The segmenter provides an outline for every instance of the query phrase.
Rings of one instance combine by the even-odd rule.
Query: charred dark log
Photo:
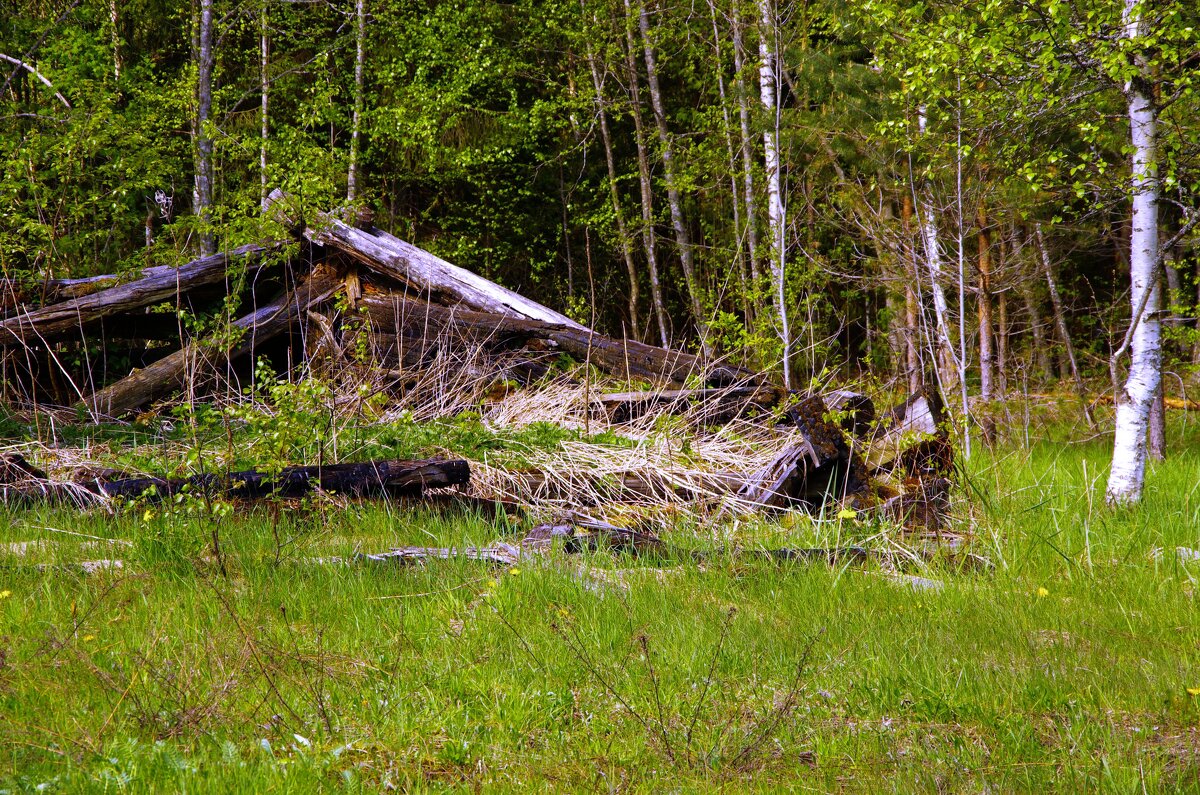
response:
[[[157,502],[180,493],[227,497],[243,500],[256,500],[271,496],[295,498],[316,490],[352,496],[420,495],[425,489],[461,485],[469,481],[469,463],[464,460],[419,460],[415,461],[381,461],[362,463],[288,467],[276,474],[254,470],[217,474],[198,475],[181,479],[145,478],[93,481],[89,486],[105,496],[113,498],[141,498]]]

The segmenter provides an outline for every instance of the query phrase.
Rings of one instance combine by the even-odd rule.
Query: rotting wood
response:
[[[834,390],[829,392],[822,393],[822,397],[828,410],[833,413],[844,413],[845,415],[840,423],[842,428],[856,436],[867,434],[875,420],[876,415],[874,402],[866,395],[849,390]]]
[[[606,372],[626,380],[643,379],[681,384],[693,377],[701,377],[711,386],[726,386],[751,382],[766,383],[766,376],[731,365],[710,363],[698,356],[657,347],[631,340],[618,340],[581,328],[442,306],[397,295],[365,295],[361,304],[375,328],[399,334],[408,329],[418,332],[421,346],[430,346],[448,338],[482,346],[490,351],[511,351],[535,341],[550,345],[582,362],[588,362]]]
[[[635,529],[620,527],[604,521],[573,512],[569,513],[558,522],[541,524],[531,529],[522,542],[522,546],[543,549],[549,548],[557,537],[563,539],[565,551],[572,553],[599,549],[602,543],[614,551],[638,554],[664,554],[668,546],[655,534]]]
[[[886,472],[896,468],[907,449],[930,438],[943,440],[944,444],[939,446],[939,455],[949,455],[952,464],[953,450],[945,431],[943,406],[937,391],[929,387],[924,387],[892,409],[886,422],[880,424],[858,449],[867,465],[868,469],[874,472]]]
[[[236,262],[255,263],[280,246],[246,245],[228,252],[222,252],[187,263],[177,268],[156,269],[139,279],[34,310],[20,312],[0,321],[0,346],[20,345],[74,333],[78,329],[107,317],[128,312],[174,297],[180,292],[223,282],[227,278],[229,265]]]
[[[232,328],[245,332],[239,341],[226,350],[216,350],[206,341],[194,342],[102,389],[85,399],[84,403],[92,411],[100,415],[123,416],[184,386],[190,365],[198,361],[211,367],[254,351],[256,347],[285,332],[305,315],[308,308],[324,301],[340,286],[340,281],[331,274],[315,274],[299,285],[295,290],[235,321]]]
[[[405,460],[287,467],[276,473],[251,470],[217,474],[203,474],[181,479],[143,478],[92,481],[88,487],[110,498],[140,498],[152,501],[162,500],[180,493],[228,497],[243,500],[254,500],[272,496],[283,498],[299,497],[316,490],[352,496],[417,495],[428,489],[467,484],[470,476],[470,466],[466,460],[431,460]]]
[[[822,505],[829,497],[839,497],[862,486],[854,475],[852,456],[840,430],[825,419],[827,412],[824,402],[817,396],[810,396],[788,409],[784,415],[799,431],[796,439],[763,468],[748,478],[737,494],[738,500],[751,505],[780,508],[801,505]]]

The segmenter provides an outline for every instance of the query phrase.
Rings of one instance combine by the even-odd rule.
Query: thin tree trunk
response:
[[[211,115],[213,58],[213,0],[200,0],[200,14],[198,34],[198,68],[196,132],[195,195],[195,210],[200,219],[200,247],[202,256],[213,255],[216,250],[212,213],[213,143],[207,126]]]
[[[730,171],[731,203],[733,215],[735,254],[740,282],[740,295],[743,306],[743,313],[748,322],[750,315],[748,290],[749,281],[743,246],[743,231],[741,217],[741,198],[737,176],[738,168],[733,139],[732,126],[724,77],[724,64],[721,52],[721,38],[717,20],[717,14],[714,0],[708,0],[714,36],[714,48],[717,78],[723,123],[722,127],[726,145]]]
[[[587,50],[587,56],[596,97],[597,110],[609,179],[610,195],[619,237],[622,256],[626,267],[629,281],[628,308],[633,339],[641,339],[638,304],[639,304],[639,288],[638,277],[617,185],[617,174],[604,97],[603,85],[593,50],[589,43]]]
[[[1008,293],[1006,287],[996,295],[995,368],[994,390],[997,396],[1002,398],[1007,392],[1010,323],[1008,311]],[[1002,235],[998,241],[998,266],[996,270],[1003,279],[1007,272],[1007,243]]]
[[[1075,389],[1083,404],[1084,413],[1090,428],[1095,428],[1095,421],[1091,411],[1088,396],[1081,377],[1074,348],[1065,319],[1065,315],[1041,225],[1039,221],[1035,225],[1035,237],[1045,278],[1047,283],[1056,328],[1064,350],[1069,370]]]
[[[955,362],[954,348],[950,333],[948,305],[944,288],[941,282],[943,272],[937,220],[931,201],[927,201],[926,211],[917,213],[920,218],[922,241],[925,249],[926,265],[929,273],[935,318],[936,332],[936,349],[935,363],[943,388],[952,379],[957,380],[957,366]],[[918,128],[921,135],[926,133],[926,112],[923,106],[918,112]]]
[[[709,338],[708,326],[701,297],[701,291],[695,270],[693,249],[683,213],[682,198],[674,162],[674,156],[671,137],[668,129],[659,81],[655,54],[650,37],[648,14],[644,3],[639,9],[639,22],[652,107],[662,151],[662,162],[668,197],[668,203],[681,263],[688,290],[691,308],[705,355],[712,355],[712,344]]]
[[[780,121],[780,109],[778,101],[778,72],[774,42],[775,24],[770,0],[759,0],[761,23],[759,41],[760,63],[760,99],[769,115],[768,123],[763,131],[764,149],[764,161],[768,190],[768,222],[771,232],[770,267],[775,305],[780,325],[779,334],[783,348],[782,364],[785,387],[791,389],[791,336],[786,295],[786,219],[781,187],[781,167],[778,146],[778,133]]]
[[[641,115],[641,102],[639,80],[636,58],[636,46],[633,35],[633,20],[629,0],[625,0],[626,18],[625,30],[626,42],[626,53],[632,116],[634,121],[639,170],[639,181],[641,197],[642,237],[650,278],[651,298],[661,346],[666,348],[670,342],[658,265],[653,213],[653,194],[645,131]]]
[[[906,372],[910,394],[914,394],[922,387],[924,378],[921,363],[919,340],[919,319],[920,315],[918,299],[913,284],[918,272],[916,253],[908,243],[910,239],[909,232],[912,226],[913,212],[913,199],[907,191],[903,198],[901,208],[901,220],[903,235],[902,251],[905,274],[905,324]]]
[[[1145,75],[1139,73],[1126,88],[1133,151],[1131,184],[1132,204],[1130,251],[1131,297],[1132,311],[1129,330],[1121,347],[1115,352],[1110,366],[1115,387],[1119,359],[1127,347],[1131,353],[1128,375],[1123,387],[1117,390],[1113,460],[1105,497],[1110,504],[1138,503],[1142,495],[1145,477],[1147,429],[1151,407],[1161,386],[1161,325],[1158,315],[1160,301],[1158,281],[1158,186],[1155,156],[1157,113]],[[1139,39],[1143,35],[1142,3],[1138,0],[1126,0],[1123,12],[1124,37],[1127,41]]]
[[[994,340],[993,335],[991,281],[992,276],[991,261],[991,240],[986,211],[981,203],[977,211],[978,235],[978,267],[979,275],[977,305],[979,332],[980,370],[980,396],[985,403],[994,399]]]
[[[757,214],[753,174],[753,159],[748,92],[744,81],[744,49],[742,37],[742,24],[737,0],[732,1],[732,35],[734,47],[735,89],[737,95],[742,144],[741,148],[747,246],[750,271],[756,292],[762,282],[762,272],[759,265]]]
[[[347,202],[352,203],[356,200],[358,192],[361,122],[361,118],[364,102],[364,81],[363,77],[365,58],[365,0],[356,0],[356,31],[355,90],[353,104],[349,157],[347,191]]]
[[[111,41],[113,52],[114,81],[119,83],[122,69],[122,64],[120,48],[120,30],[117,0],[109,0],[109,15],[112,28],[111,33]]]
[[[260,8],[260,82],[261,100],[259,165],[260,169],[260,207],[265,212],[267,208],[269,192],[267,170],[267,149],[269,130],[269,61],[268,16],[267,0],[262,0]]]

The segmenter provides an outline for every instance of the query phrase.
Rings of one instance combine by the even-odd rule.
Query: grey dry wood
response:
[[[102,389],[85,399],[84,404],[95,413],[121,417],[184,386],[189,365],[196,363],[209,368],[251,352],[259,345],[286,331],[303,317],[307,309],[326,300],[342,283],[331,275],[314,275],[302,282],[296,289],[234,322],[233,327],[247,332],[238,343],[225,350],[214,349],[206,342],[194,342]]]
[[[534,342],[555,348],[581,362],[588,362],[609,373],[627,379],[666,380],[680,385],[692,377],[702,377],[713,387],[757,381],[765,381],[765,377],[736,366],[712,363],[698,356],[629,340],[619,340],[578,327],[443,306],[398,295],[381,296],[369,295],[363,298],[362,305],[372,321],[372,328],[403,336],[407,329],[417,345],[432,350],[443,341],[458,340],[480,345],[491,351],[511,351]]]
[[[303,234],[310,241],[345,253],[371,270],[410,287],[413,293],[446,303],[459,303],[473,310],[557,324],[578,329],[585,328],[566,316],[377,228],[360,229],[345,223],[328,213],[317,213],[313,223],[308,225]],[[295,214],[289,197],[277,188],[270,195],[268,201],[276,214],[286,218]]]
[[[199,287],[220,283],[226,279],[229,265],[239,261],[255,262],[280,246],[246,245],[228,252],[222,252],[195,260],[175,268],[153,268],[139,279],[31,311],[22,311],[0,321],[0,346],[12,346],[72,334],[84,326],[107,317],[151,305]]]

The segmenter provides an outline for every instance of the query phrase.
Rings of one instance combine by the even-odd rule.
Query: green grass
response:
[[[370,503],[238,512],[216,523],[228,570],[223,576],[209,552],[213,523],[202,518],[130,512],[115,518],[54,508],[0,512],[0,543],[41,540],[42,545],[0,557],[0,771],[0,791],[285,791],[417,788],[676,791],[809,789],[866,791],[1200,790],[1200,696],[1200,633],[1195,592],[1200,563],[1180,563],[1175,547],[1200,548],[1200,461],[1191,427],[1174,427],[1172,457],[1152,469],[1145,505],[1116,513],[1102,506],[1108,442],[1066,443],[1059,437],[977,454],[964,470],[973,499],[971,549],[994,565],[963,571],[939,563],[908,572],[942,583],[942,590],[918,590],[874,564],[785,566],[715,555],[703,564],[640,560],[599,552],[583,556],[551,555],[508,570],[457,559],[410,566],[329,564],[313,560],[400,545],[486,544],[517,531],[470,512],[435,512]],[[724,531],[756,543],[856,538],[854,525],[759,522]],[[119,557],[124,568],[85,576],[62,563]],[[681,544],[715,548],[713,528],[680,527]]]

